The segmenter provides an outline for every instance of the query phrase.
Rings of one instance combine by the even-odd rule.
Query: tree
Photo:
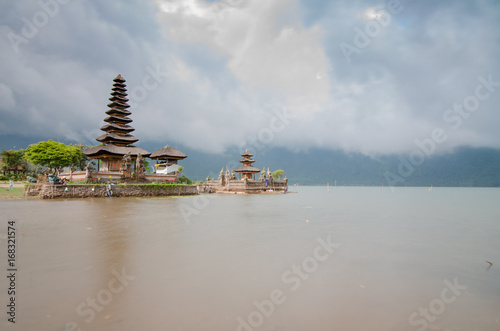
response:
[[[73,145],[69,145],[72,146],[79,148],[82,153],[80,154],[79,159],[77,165],[80,170],[84,170],[89,159],[83,152],[84,151],[88,149],[93,147],[94,146],[80,144],[77,144]]]
[[[273,179],[276,180],[282,180],[284,172],[282,169],[281,169],[274,171],[272,174]]]
[[[78,147],[48,140],[49,141],[43,141],[29,146],[26,151],[26,158],[36,165],[46,166],[52,169],[56,169],[67,166],[78,166],[80,161],[83,157],[81,149]]]
[[[3,148],[1,154],[2,163],[1,167],[4,174],[13,172],[17,174],[19,170],[25,172],[28,167],[28,163],[25,157],[25,151],[21,149],[19,150],[12,150],[12,149],[8,151]]]

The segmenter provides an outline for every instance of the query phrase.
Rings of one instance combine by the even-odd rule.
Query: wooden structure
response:
[[[247,151],[240,155],[244,158],[239,161],[243,164],[243,165],[239,167],[234,170],[235,173],[240,174],[240,178],[247,179],[255,179],[254,176],[255,174],[260,173],[260,169],[256,168],[251,165],[256,161],[250,158],[254,155]]]
[[[141,148],[131,145],[139,140],[131,134],[135,129],[129,125],[132,121],[128,116],[132,113],[126,108],[129,108],[125,80],[120,74],[114,80],[110,101],[112,102],[108,104],[109,110],[105,112],[108,116],[104,120],[107,124],[100,128],[106,133],[95,139],[102,144],[89,149],[83,152],[87,156],[92,159],[102,160],[102,165],[98,171],[107,172],[118,172],[122,171],[123,165],[123,160],[126,155],[140,160],[144,157],[148,157],[151,153]]]
[[[262,172],[251,164],[255,162],[251,157],[254,156],[246,150],[242,155],[243,159],[239,161],[243,164],[232,172],[227,167],[225,173],[223,167],[221,170],[218,179],[207,178],[205,183],[200,185],[200,190],[203,192],[207,192],[211,193],[215,192],[228,193],[277,193],[281,192],[286,193],[288,190],[288,180],[286,177],[282,180],[274,180],[271,172],[268,167],[267,173],[263,168]],[[254,177],[256,173],[261,173],[259,178],[257,181]],[[239,173],[241,178],[242,179],[237,179],[235,173]]]
[[[180,151],[168,145],[165,146],[165,147],[155,151],[149,156],[149,158],[157,161],[157,165],[161,165],[168,166],[177,165],[179,160],[186,159],[187,155]]]

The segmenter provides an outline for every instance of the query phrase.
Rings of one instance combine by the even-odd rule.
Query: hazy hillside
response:
[[[375,159],[361,154],[349,154],[339,151],[332,151],[315,149],[302,153],[294,153],[288,150],[279,148],[254,153],[255,165],[258,168],[268,167],[272,170],[283,169],[290,183],[298,183],[302,185],[324,185],[328,182],[333,186],[336,180],[337,185],[371,185],[422,186],[465,186],[500,187],[500,150],[483,148],[469,148],[463,147],[452,153],[436,155],[424,160],[421,165],[412,167],[408,160],[408,155],[397,155],[381,156]],[[184,168],[184,173],[193,180],[204,180],[207,176],[217,177],[222,167],[233,169],[238,166],[241,152],[235,149],[222,154],[210,154],[197,151],[172,143],[172,145],[187,154],[188,158],[180,163]],[[6,136],[0,136],[0,148],[9,149],[14,148],[25,148],[31,143],[47,139],[25,139],[21,140]],[[162,147],[157,144],[140,143],[139,146],[151,152]]]
[[[337,181],[337,185],[355,185],[440,186],[477,186],[500,187],[500,150],[486,149],[461,148],[453,153],[437,155],[425,160],[421,165],[413,167],[406,156],[383,156],[377,159],[359,154],[348,154],[338,151],[312,150],[305,153],[293,153],[284,149],[271,149],[262,154],[253,155],[256,161],[254,165],[259,168],[268,167],[272,170],[283,169],[291,183],[299,183],[303,185],[324,184],[328,182],[332,185]],[[204,179],[208,175],[216,177],[222,167],[235,165],[240,158],[237,151],[230,154],[213,155],[183,149],[189,156],[183,163],[186,174],[195,179]],[[407,168],[405,164],[413,168]]]

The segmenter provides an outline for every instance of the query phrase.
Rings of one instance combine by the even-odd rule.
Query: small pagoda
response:
[[[166,145],[165,147],[155,151],[150,155],[150,159],[156,160],[155,168],[155,173],[160,173],[164,167],[163,172],[168,173],[173,172],[177,172],[179,168],[178,167],[178,161],[185,159],[187,155],[173,147]]]
[[[171,165],[178,164],[178,161],[184,159],[188,156],[187,155],[180,151],[174,148],[169,145],[166,145],[165,147],[155,151],[149,156],[150,159],[157,160],[157,163],[161,164],[165,164],[169,166]]]
[[[223,167],[221,170],[218,179],[211,178],[208,176],[205,183],[199,186],[200,191],[206,193],[211,193],[215,192],[220,193],[285,193],[288,191],[288,180],[285,176],[284,180],[278,179],[274,179],[269,168],[268,167],[266,172],[265,167],[261,170],[251,165],[256,161],[252,159],[253,155],[247,150],[240,156],[244,157],[239,162],[243,164],[232,172],[226,167],[225,173]],[[261,174],[257,180],[254,176],[259,173]],[[236,174],[239,174],[240,179],[236,179]]]
[[[250,158],[254,155],[247,151],[240,155],[244,158],[239,161],[243,165],[239,167],[234,170],[234,172],[240,174],[240,178],[245,179],[254,179],[254,175],[261,172],[261,170],[257,168],[252,166],[252,164],[256,161]]]
[[[109,110],[105,112],[108,116],[104,120],[107,124],[100,128],[106,133],[95,139],[102,144],[89,149],[83,152],[87,156],[92,159],[102,160],[102,165],[99,171],[104,172],[117,172],[121,171],[122,163],[124,156],[143,158],[148,157],[151,153],[141,148],[131,145],[139,140],[131,134],[135,129],[129,125],[132,121],[128,116],[132,114],[127,108],[129,109],[125,79],[119,74],[114,80],[110,101],[112,102],[108,104]]]

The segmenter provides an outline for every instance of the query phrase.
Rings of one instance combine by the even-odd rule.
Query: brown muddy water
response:
[[[299,194],[255,195],[220,195],[155,199],[117,198],[42,201],[38,200],[0,201],[0,265],[4,275],[0,280],[1,330],[270,330],[474,330],[497,331],[500,315],[500,189],[435,188],[431,191],[424,188],[353,188],[299,187]],[[16,245],[14,279],[8,279],[8,221],[14,221]],[[9,322],[9,304],[12,297],[15,301],[15,324]],[[15,294],[8,294],[14,284]]]

